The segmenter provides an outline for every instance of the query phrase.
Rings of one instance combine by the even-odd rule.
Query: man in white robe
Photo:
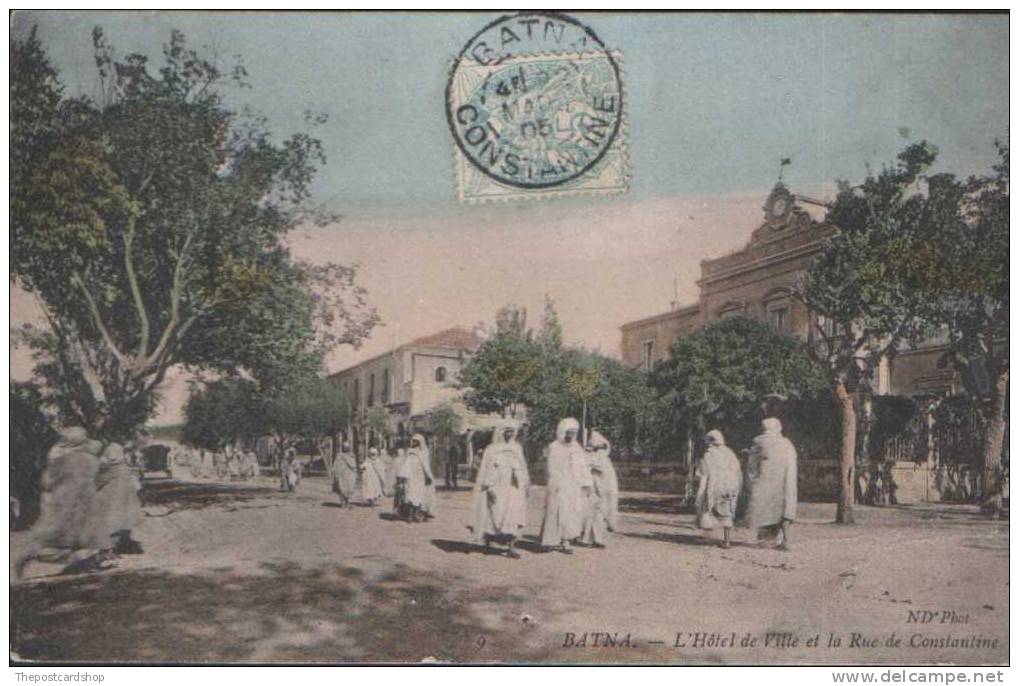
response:
[[[386,474],[386,467],[381,457],[379,449],[373,447],[369,449],[367,457],[361,467],[362,479],[362,498],[368,505],[373,506],[383,497]]]
[[[406,514],[411,521],[420,522],[435,516],[436,502],[436,488],[430,462],[430,453],[423,434],[414,434],[411,440],[411,444],[402,463],[398,468],[397,479],[404,479],[404,503],[408,508]]]
[[[99,469],[99,454],[103,446],[97,441],[90,440],[84,427],[72,426],[63,429],[57,442],[49,451],[41,482],[40,516],[26,536],[20,551],[12,553],[15,578],[21,578],[29,562],[36,560],[67,563],[76,570],[82,568],[96,558],[108,541],[99,540],[94,520],[96,493],[95,477]]]
[[[280,477],[281,479],[280,490],[287,491],[294,491],[299,483],[301,476],[300,468],[296,458],[296,450],[293,448],[287,448],[283,458],[280,463]]]
[[[737,456],[725,443],[724,435],[719,430],[711,430],[705,436],[706,451],[699,466],[700,478],[695,502],[699,526],[704,529],[713,529],[720,525],[723,529],[722,548],[729,548],[731,544],[731,535],[742,479],[741,469]]]
[[[581,536],[587,509],[590,505],[593,482],[584,451],[578,440],[579,424],[576,419],[567,418],[560,421],[557,427],[556,438],[548,447],[547,464],[548,479],[545,512],[541,533],[541,543],[546,549],[556,547],[563,553],[572,554],[571,541]]]
[[[484,544],[487,549],[492,541],[505,541],[507,545],[507,556],[516,559],[520,557],[514,548],[514,544],[526,525],[527,490],[530,484],[528,470],[521,445],[516,439],[518,425],[514,420],[506,419],[495,427],[491,444],[485,449],[474,488],[470,526],[475,542]]]
[[[332,465],[333,491],[338,495],[341,507],[349,505],[352,501],[356,490],[357,484],[358,467],[356,458],[351,449],[349,443],[344,442]]]
[[[618,478],[610,457],[611,446],[607,439],[597,431],[592,431],[586,450],[587,465],[591,471],[593,488],[592,501],[587,509],[582,539],[585,544],[598,548],[604,548],[608,539],[608,533],[615,530],[618,513]]]
[[[141,485],[137,470],[128,463],[123,446],[117,443],[111,443],[103,451],[95,481],[96,491],[92,516],[97,540],[101,542],[103,550],[111,550],[117,554],[137,554],[142,552],[142,546],[131,537],[131,531],[140,523],[142,516],[140,496]]]
[[[778,547],[784,551],[790,548],[789,528],[796,516],[797,504],[797,453],[791,441],[782,435],[781,422],[776,418],[767,418],[762,423],[763,433],[754,439],[747,465],[747,483],[749,490],[749,500],[747,516],[750,528],[757,530],[758,538],[764,538],[766,533],[779,529]]]

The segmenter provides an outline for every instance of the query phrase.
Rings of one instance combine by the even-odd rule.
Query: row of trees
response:
[[[629,369],[618,361],[595,352],[564,346],[561,326],[552,300],[548,297],[541,323],[537,330],[528,327],[526,309],[508,304],[497,313],[494,327],[480,348],[461,371],[460,382],[464,390],[464,403],[475,412],[517,416],[526,408],[530,438],[537,442],[549,441],[554,437],[557,421],[566,416],[576,416],[587,427],[595,424],[615,438],[633,445],[633,435],[646,413],[644,405],[652,401],[652,393],[640,372]]]
[[[814,397],[826,391],[823,369],[810,357],[805,344],[763,322],[740,316],[713,323],[673,343],[669,357],[648,374],[596,352],[563,346],[561,327],[552,301],[548,299],[540,328],[536,331],[526,328],[526,314],[520,307],[506,306],[497,314],[495,329],[460,374],[467,406],[477,412],[517,415],[526,407],[529,438],[537,443],[551,441],[559,419],[572,415],[605,434],[624,455],[690,455],[692,441],[714,426],[735,426],[758,414],[763,402],[776,393],[787,399]]]

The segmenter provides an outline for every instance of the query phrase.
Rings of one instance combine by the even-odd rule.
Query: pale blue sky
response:
[[[803,188],[862,175],[865,163],[889,160],[904,142],[900,128],[940,146],[945,164],[963,172],[983,170],[993,155],[992,139],[1007,136],[1008,18],[1002,15],[652,14],[575,13],[610,46],[623,52],[629,130],[628,145],[633,174],[630,199],[637,201],[673,195],[758,192],[774,183],[780,157],[794,158],[786,179]],[[181,28],[194,46],[207,46],[226,60],[241,54],[254,89],[234,92],[230,98],[261,110],[280,134],[300,129],[304,109],[328,112],[331,120],[315,132],[323,139],[330,160],[316,182],[316,197],[360,218],[404,206],[455,209],[451,164],[452,141],[444,120],[443,93],[449,62],[476,30],[495,17],[496,13],[300,13],[26,12],[14,18],[18,30],[34,22],[71,92],[95,89],[90,40],[92,26],[101,25],[120,53],[145,52],[156,58],[172,27]]]

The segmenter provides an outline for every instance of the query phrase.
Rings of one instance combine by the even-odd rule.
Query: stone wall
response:
[[[688,493],[692,497],[696,490],[696,483],[689,481],[691,489],[687,490],[688,477],[684,463],[678,461],[658,462],[634,462],[614,461],[621,490],[670,493],[682,496]],[[799,499],[807,501],[833,501],[837,498],[839,479],[839,466],[836,460],[808,460],[800,459],[798,465],[798,479]],[[543,485],[547,482],[543,463],[530,465],[532,483]]]

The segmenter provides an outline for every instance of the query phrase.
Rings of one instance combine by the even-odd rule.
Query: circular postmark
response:
[[[495,19],[470,39],[453,62],[446,88],[446,115],[455,143],[467,161],[484,174],[502,184],[525,189],[551,188],[577,179],[598,165],[611,147],[620,128],[622,115],[622,85],[617,61],[591,28],[564,14],[528,11]]]

